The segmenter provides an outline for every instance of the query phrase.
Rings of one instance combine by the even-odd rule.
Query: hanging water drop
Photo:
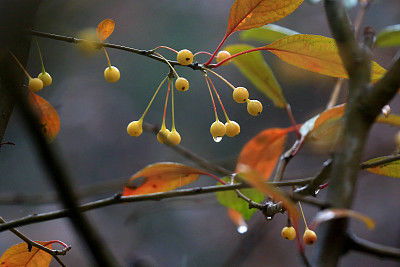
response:
[[[213,140],[218,143],[219,142],[221,142],[222,138],[221,136],[216,136],[218,137],[213,137]]]
[[[318,190],[315,190],[314,194],[317,195],[320,191],[320,189],[316,189]]]
[[[241,225],[237,227],[237,229],[238,233],[243,234],[247,232],[248,230],[248,229],[247,225]]]
[[[266,220],[272,220],[272,218],[273,217],[270,216],[266,217]]]

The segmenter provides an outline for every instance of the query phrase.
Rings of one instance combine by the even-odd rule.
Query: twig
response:
[[[61,266],[65,266],[62,262],[58,257],[58,255],[66,255],[66,253],[72,248],[68,246],[65,247],[61,250],[56,250],[48,248],[32,240],[18,230],[13,228],[9,229],[9,230],[21,239],[26,242],[28,246],[28,251],[31,247],[35,247],[39,249],[44,251],[52,256]],[[0,217],[0,223],[6,223],[2,217]]]
[[[79,211],[84,212],[95,209],[118,204],[124,203],[160,200],[165,199],[186,196],[196,195],[244,188],[248,188],[251,186],[240,183],[240,184],[199,187],[166,192],[156,193],[144,195],[130,196],[125,197],[118,194],[114,196],[95,201],[79,206]],[[68,216],[68,211],[64,209],[56,211],[39,214],[35,214],[11,221],[4,224],[0,224],[0,232],[16,227],[22,226],[34,223],[52,220],[62,218]],[[314,178],[304,178],[306,179],[290,180],[288,181],[274,182],[269,183],[275,186],[287,186],[304,185]],[[302,195],[300,199],[304,198]]]
[[[379,257],[386,258],[396,259],[396,260],[400,259],[400,248],[397,248],[383,245],[372,242],[358,237],[354,235],[349,235],[349,240],[348,249],[349,249],[365,253]]]
[[[0,147],[4,145],[13,145],[14,147],[15,143],[11,142],[1,142],[0,145]]]

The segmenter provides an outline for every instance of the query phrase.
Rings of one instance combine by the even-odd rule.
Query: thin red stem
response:
[[[218,118],[216,106],[212,92],[208,81],[207,76],[205,76],[205,78],[207,85],[209,91],[213,106],[214,110],[214,115],[215,113],[216,120],[218,120]]]
[[[201,51],[197,52],[193,55],[195,56],[201,54],[206,54],[212,56],[212,54],[208,52],[204,51]]]
[[[225,62],[230,60],[238,56],[249,53],[257,51],[266,50],[274,50],[264,47],[258,47],[256,48],[240,52],[229,57],[216,64],[211,65],[208,67],[216,68],[225,63]],[[204,64],[207,65],[207,64],[208,63]]]
[[[301,139],[301,135],[299,131],[299,127],[297,125],[296,121],[292,112],[291,107],[288,103],[286,106],[286,110],[290,121],[292,125],[295,129],[296,136],[298,140]]]
[[[64,247],[65,248],[70,248],[70,246],[63,242],[59,240],[52,240],[45,243],[47,244],[43,246],[45,246],[56,243]]]
[[[227,113],[221,99],[219,94],[216,89],[211,79],[211,78],[207,77],[209,76],[206,77],[209,82],[211,85],[211,86],[217,97],[221,107],[225,115],[227,121],[229,121],[229,119],[227,115]]]
[[[226,34],[225,35],[219,44],[216,49],[213,53],[210,58],[204,65],[206,65],[206,66],[210,64],[219,50],[222,46],[226,40],[230,35],[232,32]]]
[[[176,53],[178,53],[178,51],[174,49],[167,46],[158,46],[152,50],[156,50],[161,48],[166,49],[172,51]]]

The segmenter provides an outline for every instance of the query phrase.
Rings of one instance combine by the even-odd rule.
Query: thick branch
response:
[[[372,242],[358,237],[352,234],[349,238],[349,249],[365,253],[379,257],[386,258],[396,259],[400,259],[400,248],[397,248],[383,245]]]

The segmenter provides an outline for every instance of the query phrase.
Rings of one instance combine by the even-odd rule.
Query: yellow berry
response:
[[[176,145],[180,144],[181,140],[181,136],[180,135],[176,130],[177,129],[172,129],[168,135],[167,139],[167,143],[171,145]]]
[[[294,240],[296,237],[296,231],[294,227],[290,226],[291,227],[284,227],[281,232],[281,236],[286,239],[290,240]]]
[[[303,237],[303,240],[306,245],[310,245],[314,244],[317,240],[317,236],[315,232],[311,230],[307,229],[306,228],[306,232],[305,230]]]
[[[159,143],[164,144],[166,144],[168,141],[168,136],[170,133],[170,132],[167,128],[163,127],[164,128],[161,128],[157,135],[157,139]]]
[[[141,135],[143,131],[142,126],[142,120],[138,120],[140,121],[132,121],[132,122],[128,124],[127,129],[127,133],[132,136],[136,136],[136,137]]]
[[[52,78],[50,74],[46,72],[43,72],[38,75],[38,77],[41,81],[42,79],[43,85],[44,86],[48,86],[52,84]]]
[[[179,77],[175,82],[175,86],[177,90],[182,91],[187,91],[189,88],[189,84],[188,80],[182,77]]]
[[[111,67],[107,67],[104,71],[104,77],[106,81],[112,83],[117,82],[120,78],[120,72],[117,67],[112,66]]]
[[[36,92],[42,89],[44,85],[41,79],[37,78],[30,78],[29,81],[28,87],[30,91]]]
[[[184,65],[188,65],[192,63],[193,61],[193,57],[194,57],[192,52],[187,49],[182,49],[184,50],[180,50],[177,55],[177,60],[179,64]]]
[[[215,138],[219,137],[223,137],[224,136],[226,132],[226,128],[224,124],[218,120],[217,120],[211,125],[210,130],[211,135]]]
[[[233,92],[233,99],[238,103],[242,103],[246,102],[249,96],[248,90],[246,88],[242,87],[236,87]]]
[[[218,63],[232,56],[231,55],[228,51],[219,51],[216,57],[217,64]],[[226,65],[230,63],[230,60],[227,61],[222,64],[222,65]]]
[[[247,110],[250,115],[254,116],[258,116],[262,112],[263,108],[262,103],[257,100],[249,100],[247,103]]]
[[[233,121],[229,121],[225,123],[226,133],[227,136],[232,137],[238,135],[240,132],[240,126],[237,122]]]

